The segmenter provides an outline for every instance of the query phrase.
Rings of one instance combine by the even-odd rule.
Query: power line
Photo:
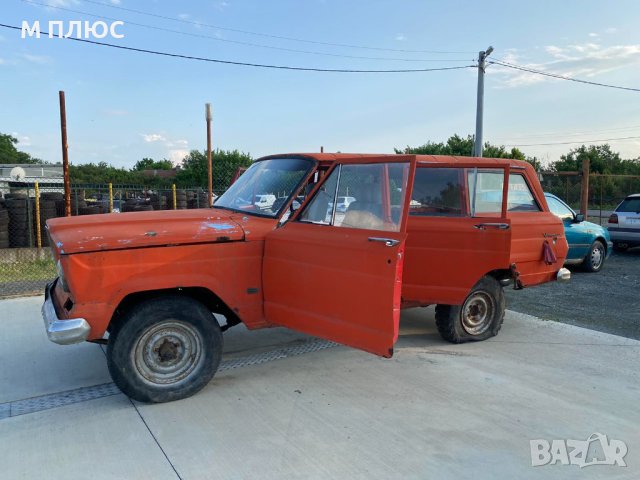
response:
[[[628,137],[624,137],[601,139],[596,139],[576,141],[560,142],[543,143],[523,144],[515,144],[503,145],[506,147],[518,147],[541,146],[561,145],[574,144],[586,144],[599,142],[618,141],[636,139],[640,139],[640,136],[630,136]]]
[[[491,137],[495,140],[508,140],[516,141],[534,138],[555,137],[574,136],[581,135],[598,134],[606,132],[610,132],[640,129],[640,124],[635,126],[622,127],[607,129],[602,129],[589,131],[575,132],[551,132],[528,135],[517,135],[509,137]]]
[[[208,35],[180,31],[147,24],[126,21],[126,24],[171,33],[200,38],[204,38],[215,41],[247,46],[277,50],[296,53],[346,58],[382,61],[424,62],[467,62],[470,60],[460,59],[413,59],[401,58],[379,57],[373,57],[339,54],[304,50],[267,45],[241,41],[226,39]],[[91,17],[105,20],[118,21],[122,19],[80,11],[60,6],[56,6],[30,0],[21,0],[25,3],[52,8],[68,12],[75,13]]]
[[[640,88],[635,88],[620,86],[589,81],[542,71],[497,60],[494,60],[487,63],[500,65],[505,67],[527,72],[529,73],[541,75],[553,78],[570,81],[597,86],[636,92],[640,92]]]
[[[162,56],[207,62],[242,66],[286,70],[322,72],[343,73],[413,73],[464,69],[469,68],[474,68],[473,65],[416,69],[390,69],[386,70],[362,69],[335,69],[308,67],[303,67],[252,63],[217,59],[172,53],[126,46],[91,40],[72,37],[61,37],[64,39],[90,44],[99,45],[118,49]],[[0,24],[0,27],[17,30],[21,30],[21,27],[3,24]],[[49,35],[48,32],[41,31],[40,34]]]
[[[465,54],[476,53],[471,51],[452,51],[430,50],[416,50],[376,47],[359,45],[342,43],[336,43],[320,41],[290,37],[225,27],[162,15],[106,3],[93,0],[84,0],[84,2],[129,12],[192,25],[200,27],[204,27],[244,34],[297,42],[321,45],[351,48],[371,50],[410,53],[456,54]]]

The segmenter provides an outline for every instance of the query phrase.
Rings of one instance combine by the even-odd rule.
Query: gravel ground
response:
[[[556,321],[629,338],[640,339],[640,248],[636,248],[624,253],[614,252],[599,273],[585,273],[578,267],[571,267],[572,275],[570,282],[564,283],[551,283],[518,291],[507,289],[507,308],[544,319]]]

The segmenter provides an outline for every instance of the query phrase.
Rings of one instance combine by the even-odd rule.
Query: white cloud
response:
[[[517,62],[517,58],[503,59],[506,63],[517,63],[521,66],[550,73],[577,78],[590,78],[622,68],[632,66],[640,66],[640,45],[618,45],[605,47],[600,44],[590,42],[582,44],[575,44],[566,46],[548,45],[543,50],[551,57],[544,62],[530,63]],[[534,84],[552,80],[551,78],[495,65],[493,71],[504,75],[500,87],[515,87]]]
[[[222,0],[223,1],[217,1],[215,5],[218,10],[223,10],[231,5],[226,1]]]
[[[53,7],[68,7],[74,5],[78,5],[80,1],[76,0],[47,0],[46,5],[46,6]]]
[[[4,65],[6,63],[4,59],[0,58],[0,65]]]
[[[610,27],[606,29],[605,28],[605,33],[610,34],[618,33],[616,32],[618,31],[616,27]]]
[[[407,37],[402,33],[398,33],[395,38],[396,41],[406,41],[407,39]]]
[[[145,142],[150,143],[156,142],[159,141],[165,141],[166,139],[163,135],[159,134],[141,134]]]
[[[180,19],[185,20],[189,19],[190,18],[190,14],[184,13],[180,13],[178,16]]]
[[[40,65],[44,65],[53,63],[53,58],[48,56],[37,55],[27,54],[20,54],[21,57],[29,62],[34,63]]]
[[[598,33],[592,32],[588,34],[588,36],[594,38],[598,38],[600,35]]]
[[[121,4],[121,0],[110,0],[110,3],[114,5],[119,5]]]
[[[184,159],[189,153],[189,150],[185,149],[171,149],[168,153],[168,159],[175,165],[180,165]]]

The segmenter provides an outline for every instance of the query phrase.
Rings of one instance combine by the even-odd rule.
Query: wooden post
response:
[[[36,220],[35,218],[36,224],[36,243],[38,249],[42,248],[41,226],[40,199],[39,184],[36,180],[35,185],[35,212]]]
[[[207,135],[207,154],[208,176],[208,209],[213,205],[213,193],[212,189],[213,185],[212,178],[212,134],[211,129],[212,115],[212,111],[211,104],[207,102],[206,107],[206,113]]]
[[[582,174],[581,197],[581,212],[584,216],[586,221],[588,218],[588,210],[589,188],[590,160],[588,158],[582,160]]]
[[[69,167],[68,158],[67,125],[66,127],[66,112],[65,95],[64,91],[59,91],[60,114],[61,130],[62,151],[63,169],[64,184],[65,206],[65,216],[71,216],[70,187]]]
[[[113,187],[111,181],[108,185],[109,193],[109,213],[112,213],[113,211]]]

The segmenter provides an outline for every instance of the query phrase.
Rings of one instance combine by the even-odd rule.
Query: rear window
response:
[[[631,198],[627,198],[620,204],[616,210],[618,212],[629,212],[640,213],[640,197],[635,197]]]

